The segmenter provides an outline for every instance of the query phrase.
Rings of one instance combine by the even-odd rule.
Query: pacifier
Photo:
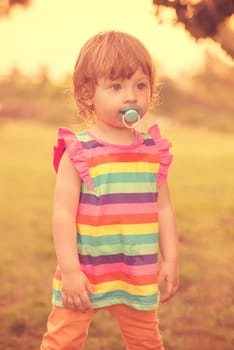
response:
[[[135,107],[131,106],[129,107],[124,108],[120,111],[119,115],[125,127],[129,128],[133,128],[137,125],[141,118],[140,117],[140,109],[139,107]]]

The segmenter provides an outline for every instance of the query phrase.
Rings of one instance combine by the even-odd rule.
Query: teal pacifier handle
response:
[[[130,123],[135,122],[138,120],[138,112],[134,109],[130,109],[128,110],[124,113],[124,117],[125,121]]]
[[[139,122],[141,118],[140,117],[140,112],[138,109],[138,108],[133,107],[129,107],[125,109],[122,109],[120,113],[122,121],[125,127],[130,128],[134,128],[138,122]]]

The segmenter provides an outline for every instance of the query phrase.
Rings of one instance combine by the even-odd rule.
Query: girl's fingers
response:
[[[83,311],[83,306],[79,295],[76,295],[72,297],[73,299],[73,300],[75,311],[79,311],[83,312],[82,309]]]
[[[92,285],[89,281],[87,281],[86,288],[87,288],[87,292],[90,294],[95,295],[96,293]]]
[[[173,287],[171,283],[167,282],[166,285],[166,290],[162,296],[160,297],[160,301],[161,303],[165,302],[169,300],[172,294]]]
[[[92,306],[88,297],[87,292],[83,292],[80,296],[80,299],[82,304],[83,310],[84,312],[92,309]]]
[[[95,291],[91,283],[87,280],[85,284],[84,282],[83,288],[79,288],[78,293],[73,295],[74,294],[69,294],[65,291],[62,291],[62,302],[64,307],[75,311],[85,312],[92,309],[92,306],[88,296],[88,294],[90,294],[94,295]]]
[[[86,292],[81,293],[83,294],[71,296],[64,293],[62,295],[62,302],[64,307],[69,309],[75,311],[85,312],[92,309],[92,305],[91,305],[90,301]]]
[[[67,295],[66,293],[62,293],[62,298],[63,306],[66,308],[72,309],[73,310],[75,306],[74,305],[73,299],[72,296]]]
[[[174,283],[172,282],[166,281],[166,290],[164,294],[160,297],[160,302],[162,303],[166,302],[172,298],[175,294],[178,288],[179,284],[178,282]]]

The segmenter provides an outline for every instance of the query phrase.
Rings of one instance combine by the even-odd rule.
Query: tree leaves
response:
[[[176,16],[176,23],[183,23],[186,30],[197,40],[201,38],[210,38],[219,43],[224,50],[230,57],[234,58],[234,33],[228,21],[234,13],[234,0],[202,0],[199,2],[195,2],[191,0],[153,0],[153,4],[157,5],[159,9],[156,15],[160,13],[160,7],[165,7],[174,9]]]

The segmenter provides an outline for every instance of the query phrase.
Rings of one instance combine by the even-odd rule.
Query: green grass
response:
[[[233,328],[234,312],[233,282],[234,214],[234,135],[209,132],[208,130],[176,127],[162,130],[162,134],[169,138],[173,143],[174,161],[170,171],[169,183],[177,214],[180,237],[180,289],[174,299],[160,308],[160,323],[166,350],[232,350],[234,346]],[[52,147],[56,138],[56,128],[27,123],[1,123],[0,128],[1,145],[0,150],[0,196],[1,200],[0,223],[1,230],[0,267],[1,284],[0,293],[0,348],[4,350],[25,350],[38,349],[42,335],[45,330],[47,316],[50,310],[51,280],[56,263],[51,234],[51,221],[54,185],[55,177],[51,163],[52,155]],[[85,350],[123,350],[124,348],[116,323],[107,313],[103,312],[96,316],[90,330],[90,336],[85,346]]]
[[[234,339],[232,331],[234,323],[233,292],[233,270],[232,260],[234,244],[234,233],[233,229],[234,221],[234,180],[233,176],[234,168],[234,140],[233,135],[214,133],[204,129],[181,129],[169,129],[167,134],[174,144],[175,161],[170,173],[171,189],[177,213],[181,245],[181,286],[178,295],[167,305],[161,307],[160,312],[165,334],[165,339],[169,349],[191,350],[199,348],[205,350],[231,350],[234,346]]]

